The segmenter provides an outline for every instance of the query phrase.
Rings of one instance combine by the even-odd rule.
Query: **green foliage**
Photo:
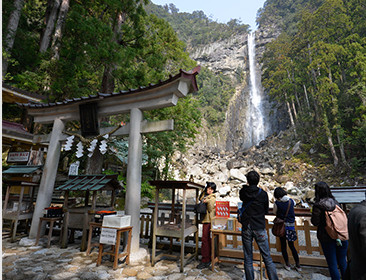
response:
[[[323,1],[308,1],[295,17],[286,12],[297,13],[289,8],[303,1],[286,1],[274,0],[268,2],[260,14],[259,22],[264,23],[278,17],[282,19],[284,31],[278,38],[267,45],[267,49],[263,57],[263,84],[272,98],[281,103],[295,101],[298,116],[296,120],[296,127],[300,137],[310,144],[328,148],[321,152],[319,156],[325,159],[330,158],[330,151],[334,147],[336,155],[332,154],[333,158],[342,156],[343,151],[346,157],[342,159],[343,163],[352,158],[353,168],[364,168],[366,153],[365,131],[366,107],[366,49],[365,26],[364,22],[365,14],[359,11],[365,11],[365,7],[358,1],[327,0]],[[293,30],[291,23],[291,18],[299,18]]]
[[[208,69],[203,67],[198,78],[198,82],[199,90],[197,96],[199,100],[200,106],[203,116],[210,126],[213,126],[221,124],[224,122],[228,104],[230,99],[234,93],[234,87],[233,83],[230,78],[222,74],[215,74]]]
[[[205,15],[203,11],[195,11],[192,13],[179,12],[179,9],[172,4],[161,6],[150,3],[147,7],[146,11],[156,15],[160,18],[162,18],[169,22],[173,28],[178,34],[179,38],[186,43],[189,49],[192,49],[196,47],[206,45],[213,42],[226,39],[235,34],[248,32],[249,25],[243,24],[237,19],[232,19],[226,24],[216,22]]]
[[[167,79],[169,75],[178,73],[179,69],[189,70],[196,66],[195,61],[191,60],[185,50],[185,44],[179,40],[177,34],[165,20],[145,11],[146,0],[119,1],[115,0],[90,1],[86,0],[71,1],[62,32],[58,59],[54,58],[52,47],[43,53],[38,50],[47,18],[46,12],[48,0],[31,0],[25,2],[15,40],[14,47],[8,55],[9,67],[5,81],[19,88],[45,95],[50,102],[90,95],[100,91],[105,70],[111,69],[116,91],[136,88]],[[192,142],[200,124],[199,102],[191,96],[180,101],[176,107],[144,113],[147,119],[152,120],[174,119],[175,123],[174,131],[145,136],[144,143],[145,157],[143,172],[143,176],[153,175],[159,160],[165,160],[168,169],[170,156],[177,150],[182,151]],[[113,145],[120,164],[126,164],[127,142],[116,141]],[[10,2],[6,1],[3,6],[3,19],[7,20],[13,8]],[[116,116],[111,118],[109,125],[129,120]],[[107,154],[103,157],[106,161],[115,163],[116,157]],[[119,17],[122,17],[121,27],[117,29]],[[81,167],[86,164],[82,158]],[[8,31],[3,27],[3,35]],[[74,157],[68,153],[65,157]]]

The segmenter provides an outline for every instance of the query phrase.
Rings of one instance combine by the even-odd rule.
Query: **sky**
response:
[[[255,19],[256,19],[257,10],[263,6],[265,0],[152,0],[153,4],[162,5],[172,3],[178,8],[180,12],[188,12],[190,13],[197,10],[201,10],[211,19],[222,23],[226,23],[232,19],[239,19],[244,24],[249,24],[252,30],[256,29]]]

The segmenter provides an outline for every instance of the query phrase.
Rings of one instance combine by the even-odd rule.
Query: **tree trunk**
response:
[[[335,168],[337,166],[339,161],[337,156],[336,153],[332,139],[331,131],[330,130],[327,116],[325,112],[323,112],[323,121],[324,127],[323,125],[328,141],[328,142],[333,159]]]
[[[95,149],[93,154],[92,157],[88,158],[87,160],[86,167],[86,171],[85,171],[87,175],[101,174],[102,173],[103,163],[103,158],[104,156],[100,153],[99,148],[100,143],[98,143],[98,145]]]
[[[289,103],[286,99],[286,103],[287,107],[290,120],[291,125],[294,129],[295,137],[297,137],[297,134],[295,125],[291,110],[291,108]],[[287,95],[285,92],[285,96],[287,99]]]
[[[115,86],[115,81],[113,75],[113,71],[115,68],[115,66],[113,65],[106,65],[104,71],[102,80],[101,91],[103,93],[113,93]]]
[[[297,113],[295,105],[293,98],[291,101],[294,115],[295,119],[296,121],[297,119]]]
[[[105,65],[105,67],[102,80],[101,88],[101,92],[104,93],[111,93],[114,91],[115,85],[115,81],[113,76],[113,72],[116,68],[116,65],[113,63],[109,65]],[[116,18],[114,22],[113,30],[114,32],[114,39],[117,43],[118,41],[118,35],[122,27],[122,25],[124,21],[123,14],[119,13]]]
[[[295,91],[295,94],[296,102],[298,105],[299,110],[303,111],[303,107],[301,105],[300,101],[298,97],[297,91]]]
[[[60,6],[60,0],[54,0],[51,5],[52,7],[50,13],[48,17],[45,31],[41,40],[40,47],[40,52],[42,53],[46,52],[50,44],[51,38],[51,36],[54,30],[57,14],[58,11]]]
[[[310,105],[308,97],[307,90],[305,84],[302,86],[304,87],[304,91],[307,104],[308,109],[310,112]]]
[[[62,0],[61,6],[58,17],[57,21],[54,35],[51,48],[52,48],[53,57],[51,58],[55,59],[59,59],[59,49],[61,42],[62,34],[62,30],[65,23],[66,17],[69,7],[69,0]]]
[[[13,47],[17,30],[21,14],[21,10],[22,10],[24,4],[24,0],[15,0],[14,3],[14,9],[12,13],[10,15],[7,28],[7,33],[4,42],[4,52],[6,53],[5,57],[3,54],[2,65],[2,75],[4,78],[7,72],[8,62],[8,58]]]
[[[344,150],[344,144],[342,140],[340,128],[338,125],[336,130],[337,136],[337,138],[340,151],[341,157],[342,162],[345,166],[350,167],[346,159],[345,153]]]

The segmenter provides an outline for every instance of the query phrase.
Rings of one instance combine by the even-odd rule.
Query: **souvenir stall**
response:
[[[197,201],[200,191],[203,190],[204,186],[190,181],[150,181],[150,184],[156,187],[155,204],[153,218],[153,230],[152,253],[152,266],[156,263],[158,259],[164,256],[171,256],[163,253],[156,256],[156,245],[158,236],[163,237],[176,238],[180,240],[181,251],[180,254],[180,271],[182,272],[185,265],[192,257],[198,258],[198,224],[197,213],[193,220],[187,220],[187,191],[191,191],[194,192],[195,201]],[[171,194],[170,218],[167,222],[163,221],[159,224],[159,211],[163,210],[159,206],[159,196],[162,190],[168,190]],[[195,250],[194,254],[185,256],[185,238],[193,234],[194,234],[195,240]],[[182,203],[178,204],[176,200],[177,195],[180,190],[182,191]]]
[[[3,171],[3,187],[6,187],[5,196],[3,199],[3,212],[2,216],[3,220],[11,221],[10,228],[10,234],[12,243],[16,240],[17,229],[20,222],[25,222],[26,231],[29,223],[33,216],[34,205],[36,192],[39,186],[40,175],[42,171],[42,166],[13,165],[9,167],[7,170]]]

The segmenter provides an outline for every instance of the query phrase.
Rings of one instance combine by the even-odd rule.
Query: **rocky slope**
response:
[[[314,184],[319,181],[325,181],[331,186],[348,186],[361,185],[366,183],[365,176],[361,177],[351,178],[347,173],[335,168],[330,161],[329,164],[321,163],[320,165],[318,152],[314,148],[310,148],[293,138],[293,132],[290,130],[279,132],[278,135],[269,137],[260,143],[257,147],[253,147],[245,152],[234,153],[230,152],[213,152],[213,150],[208,148],[201,148],[198,144],[185,154],[176,154],[174,158],[174,163],[172,171],[175,180],[187,180],[192,176],[194,181],[204,185],[206,181],[212,181],[217,183],[220,200],[230,201],[231,206],[235,206],[239,200],[239,190],[246,181],[245,174],[251,170],[256,170],[261,175],[260,186],[269,193],[270,203],[274,203],[273,194],[274,189],[279,186],[284,187],[287,191],[300,207],[306,207],[307,202],[312,202],[314,195]]]

